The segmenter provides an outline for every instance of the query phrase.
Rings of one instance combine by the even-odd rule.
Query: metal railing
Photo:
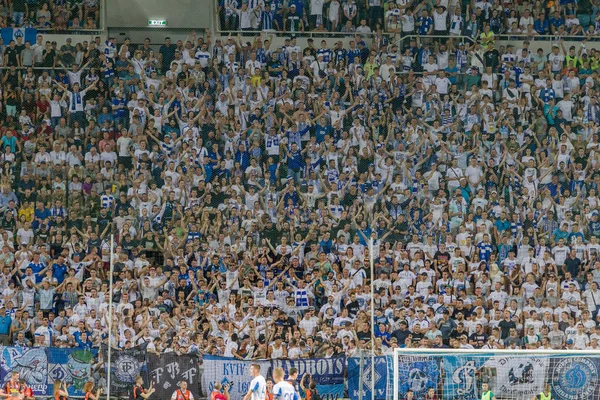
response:
[[[273,35],[275,37],[288,37],[293,36],[307,38],[325,38],[330,37],[335,38],[361,36],[373,36],[377,35],[377,32],[325,32],[303,31],[287,31],[265,30],[225,30],[217,29],[217,33],[222,36],[227,35],[235,36],[239,34],[243,37],[256,36],[263,34]]]

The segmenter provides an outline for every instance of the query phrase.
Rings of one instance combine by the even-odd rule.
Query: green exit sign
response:
[[[163,19],[160,19],[156,20],[148,20],[148,26],[167,26],[167,20]]]

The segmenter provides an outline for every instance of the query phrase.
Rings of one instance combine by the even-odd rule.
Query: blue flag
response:
[[[5,45],[9,44],[11,40],[15,40],[16,43],[18,37],[23,37],[23,43],[29,41],[32,45],[36,43],[37,29],[35,28],[2,28],[2,38]]]

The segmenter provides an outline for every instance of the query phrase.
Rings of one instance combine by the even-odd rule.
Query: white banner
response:
[[[204,370],[202,378],[202,387],[209,398],[215,383],[218,382],[224,385],[232,383],[229,392],[231,399],[240,399],[247,393],[250,383],[253,378],[250,374],[250,366],[255,363],[259,365],[261,374],[266,378],[269,371],[270,361],[248,361],[238,360],[234,358],[212,357],[206,354],[203,358],[203,364]]]

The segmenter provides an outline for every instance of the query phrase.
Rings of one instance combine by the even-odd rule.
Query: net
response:
[[[587,351],[558,352],[552,351],[475,350],[457,349],[395,349],[393,361],[393,399],[464,400],[483,399],[482,395],[488,390],[498,399],[522,400],[538,398],[541,393],[563,400],[596,399],[600,396],[598,381],[600,362],[600,353]]]

